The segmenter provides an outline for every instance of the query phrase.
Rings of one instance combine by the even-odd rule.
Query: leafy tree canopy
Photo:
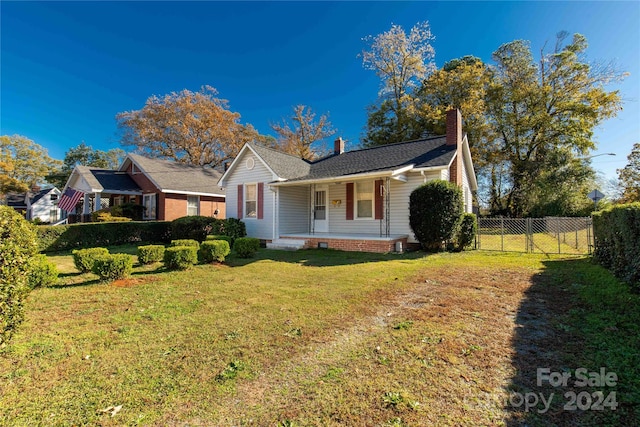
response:
[[[315,120],[316,114],[312,112],[310,107],[303,105],[297,105],[294,110],[289,122],[287,120],[283,120],[282,124],[271,124],[272,129],[279,135],[277,144],[280,150],[307,160],[313,160],[321,156],[327,150],[317,145],[323,140],[335,134],[336,130],[332,128],[327,115],[321,115],[317,121]]]
[[[24,192],[36,185],[40,185],[46,183],[45,177],[60,167],[61,162],[49,157],[46,149],[33,141],[21,135],[4,135],[0,137],[0,196],[9,192]]]

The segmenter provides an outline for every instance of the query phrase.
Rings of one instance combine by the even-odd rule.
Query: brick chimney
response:
[[[462,120],[460,111],[457,109],[451,109],[446,112],[446,146],[456,146],[456,153],[449,170],[450,182],[455,183],[460,186],[462,185],[462,154],[461,150],[462,138]]]
[[[345,149],[345,141],[340,137],[334,141],[334,154],[338,155],[344,153]]]

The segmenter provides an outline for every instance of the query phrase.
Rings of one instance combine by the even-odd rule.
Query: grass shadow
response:
[[[516,315],[516,327],[512,342],[514,352],[512,363],[516,373],[508,387],[509,397],[504,405],[509,414],[506,426],[599,426],[640,425],[640,296],[631,294],[628,286],[618,281],[606,270],[584,259],[544,261],[543,273],[534,276]],[[618,381],[604,383],[601,369],[608,373],[616,373]],[[583,376],[594,378],[592,382],[583,384]],[[586,369],[583,373],[575,371],[580,368]],[[600,382],[595,382],[596,375]]]

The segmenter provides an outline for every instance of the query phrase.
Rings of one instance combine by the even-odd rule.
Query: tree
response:
[[[186,89],[178,93],[173,92],[163,97],[151,96],[141,110],[119,113],[116,117],[119,127],[123,133],[122,140],[123,145],[131,145],[149,154],[188,164],[218,166],[226,161],[234,158],[245,143],[260,137],[255,129],[250,125],[242,125],[239,121],[241,114],[227,110],[228,101],[214,97],[218,94],[216,89],[210,86],[203,86],[199,92],[192,92]]]
[[[583,35],[575,34],[569,44],[564,45],[567,33],[558,33],[555,49],[552,54],[543,54],[538,65],[534,60],[527,41],[517,40],[501,46],[493,55],[495,63],[495,77],[487,92],[487,118],[497,137],[492,142],[491,153],[502,154],[496,160],[497,164],[506,165],[507,177],[491,183],[491,204],[493,212],[516,216],[529,215],[535,208],[548,203],[559,194],[575,193],[575,189],[595,176],[587,161],[578,160],[596,147],[592,137],[594,128],[604,120],[614,116],[621,107],[621,100],[617,91],[605,91],[604,85],[621,76],[609,70],[590,66],[583,58],[588,43]]]
[[[124,151],[118,148],[105,151],[94,149],[83,141],[78,146],[70,148],[65,154],[61,169],[47,177],[48,182],[52,183],[59,188],[63,188],[76,165],[80,165],[98,168],[113,169],[117,169],[124,159],[126,155]]]
[[[303,105],[298,105],[293,108],[294,112],[290,118],[292,126],[283,119],[283,124],[271,124],[272,129],[279,134],[278,145],[281,150],[285,152],[307,160],[313,160],[319,157],[323,154],[322,148],[317,146],[318,142],[333,135],[336,131],[328,120],[328,115],[321,115],[316,123],[315,118],[316,114],[312,112],[310,107]]]
[[[21,135],[4,135],[0,137],[0,194],[5,194],[9,192],[24,192],[29,190],[33,186],[42,184],[46,182],[45,177],[55,170],[61,165],[60,161],[53,159],[49,157],[45,148],[37,144],[33,141]]]
[[[624,189],[621,200],[623,203],[640,202],[640,143],[635,143],[629,156],[627,157],[628,161],[627,165],[622,169],[617,170],[620,181]]]
[[[363,39],[370,47],[361,53],[364,68],[375,71],[381,80],[380,104],[369,107],[369,115],[364,143],[370,146],[402,141],[410,139],[415,133],[411,126],[413,122],[409,119],[413,114],[413,92],[435,67],[433,60],[436,52],[430,42],[434,39],[428,21],[417,23],[407,34],[401,26],[392,24],[391,29],[376,36],[368,36]]]

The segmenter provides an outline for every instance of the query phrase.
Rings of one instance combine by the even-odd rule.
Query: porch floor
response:
[[[404,234],[392,234],[389,236],[380,236],[379,234],[361,233],[338,233],[318,232],[316,233],[289,233],[280,235],[280,239],[328,239],[351,240],[362,240],[385,241],[396,241],[404,238],[408,238],[408,235]]]

